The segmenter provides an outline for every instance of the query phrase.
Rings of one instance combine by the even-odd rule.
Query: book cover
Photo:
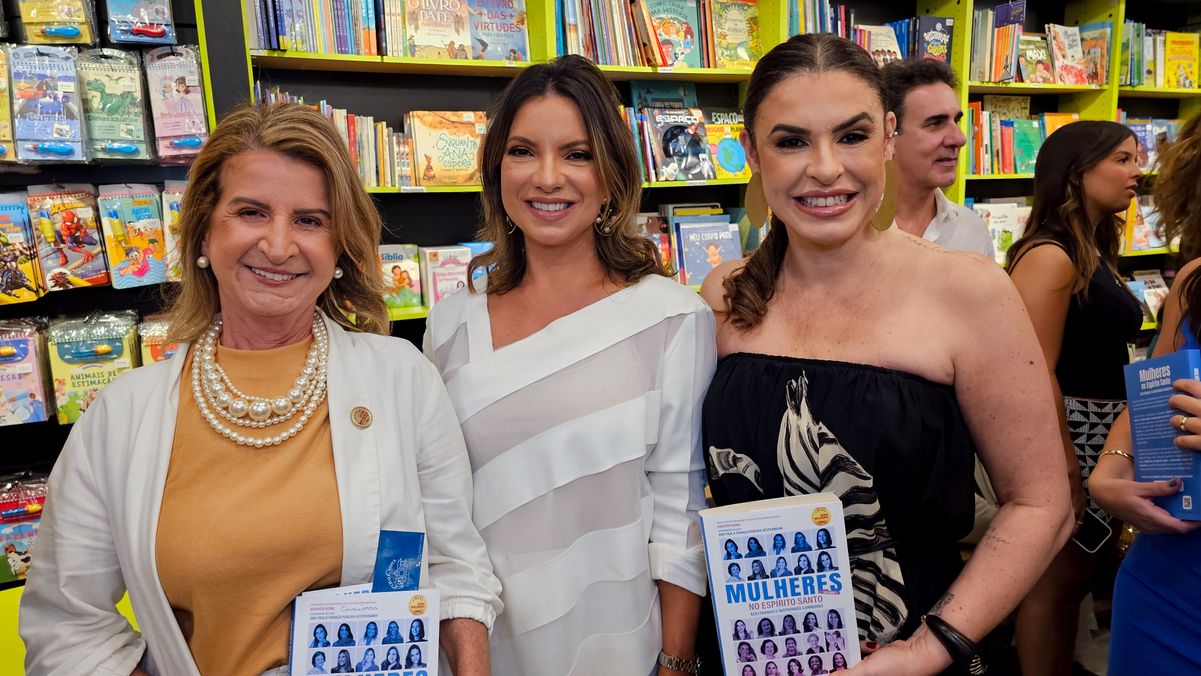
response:
[[[1164,87],[1194,89],[1198,87],[1198,57],[1199,37],[1198,33],[1186,33],[1169,32],[1165,33]]]
[[[160,158],[184,161],[197,154],[209,135],[202,93],[199,52],[188,46],[156,47],[144,54],[145,71],[156,140],[156,152]]]
[[[471,41],[470,49],[473,59],[524,62],[529,61],[528,26],[524,0],[468,0],[470,37]]]
[[[757,0],[711,0],[716,68],[753,68],[763,52],[760,38]]]
[[[436,676],[439,672],[439,643],[440,599],[437,589],[380,592],[364,591],[359,585],[303,593],[294,600],[289,650],[290,676],[302,676],[315,673],[356,673],[395,672],[406,675]]]
[[[695,84],[691,82],[667,81],[651,81],[635,80],[630,82],[631,97],[634,109],[638,110],[654,108],[677,109],[690,109],[698,107]]]
[[[1179,493],[1153,498],[1157,504],[1178,519],[1201,520],[1201,455],[1192,450],[1177,448],[1173,440],[1182,433],[1168,422],[1178,412],[1170,407],[1168,399],[1177,392],[1172,387],[1173,382],[1180,379],[1201,380],[1201,351],[1183,350],[1175,353],[1124,366],[1127,400],[1132,437],[1136,481],[1161,481],[1179,478],[1183,484]]]
[[[466,0],[405,0],[405,27],[411,55],[419,58],[438,59],[469,59],[469,9]]]
[[[698,68],[702,67],[702,61],[698,38],[700,22],[700,11],[697,0],[646,0],[646,6],[651,16],[655,32],[669,61],[670,67],[681,67]]]
[[[447,296],[466,288],[468,279],[468,268],[471,258],[471,251],[467,247],[457,246],[441,246],[439,247],[419,247],[419,256],[422,279],[423,302],[426,307],[431,307]]]
[[[166,247],[167,280],[173,282],[182,281],[182,265],[179,247],[181,207],[186,186],[186,181],[166,181],[162,193],[163,234]]]
[[[1137,143],[1137,164],[1145,170],[1152,170],[1158,161],[1158,145],[1155,138],[1151,120],[1145,119],[1128,118],[1125,124],[1134,133]]]
[[[1081,46],[1087,80],[1089,84],[1104,85],[1108,83],[1108,72],[1112,27],[1112,23],[1108,21],[1102,21],[1083,25],[1079,27]]]
[[[22,160],[35,161],[78,161],[87,159],[87,152],[83,141],[82,112],[80,108],[73,49],[57,47],[14,47],[9,53],[12,95],[14,135],[17,157]]]
[[[728,260],[736,260],[742,258],[741,239],[738,223],[731,223],[725,215],[706,222],[678,222],[678,239],[680,250],[679,254],[682,264],[680,268],[680,283],[699,289],[705,278],[715,267]]]
[[[138,60],[133,56],[119,50],[101,49],[85,51],[77,57],[77,66],[83,89],[82,99],[92,156],[99,159],[148,159],[152,157],[145,122],[145,98],[142,83],[142,75]]]
[[[867,48],[877,66],[882,67],[890,63],[904,58],[894,30],[890,26],[868,25],[859,25],[859,29],[867,32],[868,36]]]
[[[937,60],[945,63],[949,61],[950,54],[954,32],[954,18],[923,15],[917,18],[917,47],[916,54],[919,58]]]
[[[47,333],[47,349],[49,366],[53,381],[58,424],[73,424],[116,376],[139,366],[139,353],[136,347],[136,314],[131,311],[108,314],[92,314],[81,317],[62,318],[52,321]]]
[[[156,188],[149,185],[119,184],[101,186],[99,204],[105,247],[111,273],[111,283],[114,288],[129,288],[163,283],[167,281],[166,247],[160,208],[160,197]]]
[[[1046,27],[1056,79],[1059,84],[1084,85],[1088,84],[1087,74],[1083,62],[1083,55],[1078,27],[1047,24]]]
[[[1013,120],[1014,125],[1013,138],[1014,174],[1033,174],[1035,167],[1038,152],[1043,140],[1041,126],[1037,120],[1027,119]]]
[[[1055,82],[1052,64],[1047,41],[1045,35],[1031,33],[1020,35],[1019,43],[1018,63],[1022,81],[1031,84],[1049,84]]]
[[[982,97],[983,110],[991,112],[1001,119],[1022,120],[1030,118],[1031,98],[1027,96],[987,95]]]
[[[19,193],[0,195],[0,305],[34,301],[45,293],[44,279],[41,272],[37,245],[24,195]]]
[[[396,309],[420,307],[422,302],[422,291],[418,249],[414,244],[385,244],[380,246],[381,271],[385,290],[385,303],[389,309]]]
[[[406,117],[408,132],[414,143],[414,174],[418,184],[424,186],[473,185],[479,183],[477,156],[486,128],[486,115],[482,112],[458,111],[411,111]]]
[[[1044,138],[1048,137],[1058,129],[1079,120],[1079,113],[1044,113],[1040,115],[1040,121],[1043,127],[1043,132]]]
[[[0,585],[25,580],[30,569],[33,555],[33,547],[39,529],[40,519],[32,519],[9,523],[0,524],[0,540],[3,544],[7,565],[0,565]]]
[[[97,212],[96,200],[92,186],[78,184],[62,186],[43,185],[30,187],[28,198],[29,209],[38,243],[38,251],[45,287],[49,292],[85,286],[105,285],[109,283],[109,276]]]
[[[0,426],[42,422],[49,419],[45,384],[47,379],[44,367],[44,344],[35,326],[21,320],[0,322]]]
[[[833,493],[818,493],[711,508],[700,512],[712,600],[720,643],[722,666],[726,674],[743,674],[749,662],[756,673],[789,673],[788,661],[792,659],[811,674],[833,673],[860,662],[850,558],[841,502]],[[796,657],[786,657],[788,639],[796,639]]]
[[[636,214],[634,223],[636,233],[648,239],[658,248],[663,265],[669,270],[674,270],[673,253],[671,246],[671,238],[669,234],[665,217],[654,212]]]
[[[706,125],[706,133],[717,179],[749,179],[752,173],[744,150],[739,139],[744,128],[743,116],[738,110],[709,110],[705,113],[709,121]]]
[[[1144,282],[1145,299],[1153,315],[1158,315],[1169,294],[1169,290],[1163,277],[1159,270],[1142,270],[1133,272],[1131,276],[1135,279]]]
[[[656,181],[679,181],[712,179],[716,177],[705,129],[703,112],[699,109],[674,110],[670,109],[651,109],[647,111],[652,135],[652,145],[655,158]]]

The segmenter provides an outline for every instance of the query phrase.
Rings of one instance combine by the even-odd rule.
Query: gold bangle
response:
[[[1134,463],[1134,456],[1126,451],[1117,449],[1111,449],[1101,453],[1100,457],[1104,457],[1110,455],[1115,455],[1123,457]]]

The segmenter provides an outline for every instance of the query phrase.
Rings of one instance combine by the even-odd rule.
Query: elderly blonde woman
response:
[[[442,646],[455,674],[488,674],[487,631],[500,609],[499,586],[471,516],[471,476],[460,428],[437,371],[409,344],[389,337],[376,260],[380,221],[334,128],[321,115],[296,105],[236,109],[219,125],[192,167],[180,228],[185,277],[170,305],[172,331],[190,345],[168,361],[136,370],[113,382],[74,428],[50,478],[51,495],[42,521],[38,557],[22,599],[20,625],[30,674],[257,674],[287,664],[291,600],[305,590],[366,582],[372,574],[379,530],[421,531],[427,534],[421,584],[441,591]],[[142,632],[134,631],[113,606],[127,589]]]

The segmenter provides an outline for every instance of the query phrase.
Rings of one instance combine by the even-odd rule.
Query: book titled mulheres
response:
[[[830,492],[736,504],[700,511],[711,593],[717,623],[724,674],[745,674],[749,663],[757,674],[796,674],[792,661],[807,674],[832,673],[860,662],[851,568],[840,499]]]
[[[1201,350],[1184,350],[1176,353],[1127,365],[1125,371],[1127,400],[1134,447],[1136,481],[1160,481],[1178,478],[1184,483],[1179,493],[1153,498],[1156,503],[1178,519],[1201,520],[1201,453],[1176,447],[1174,439],[1182,433],[1171,424],[1171,418],[1181,413],[1169,406],[1168,399],[1178,392],[1172,388],[1172,383],[1181,379],[1201,379]]]

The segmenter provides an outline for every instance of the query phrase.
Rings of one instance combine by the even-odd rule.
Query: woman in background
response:
[[[1129,207],[1142,173],[1137,162],[1137,143],[1133,132],[1125,125],[1104,121],[1083,121],[1062,127],[1049,136],[1039,152],[1035,169],[1033,206],[1024,234],[1008,251],[1008,271],[1031,317],[1057,395],[1054,405],[1066,460],[1064,467],[1071,486],[1077,524],[1083,523],[1085,508],[1107,519],[1093,504],[1087,505],[1083,487],[1090,467],[1094,466],[1109,425],[1124,408],[1125,388],[1122,368],[1128,361],[1126,344],[1136,339],[1142,324],[1142,307],[1119,277],[1116,266],[1123,224],[1118,215]],[[1020,664],[1025,676],[1057,676],[1071,671],[1080,603],[1090,588],[1097,558],[1071,541],[1064,546],[1022,604],[1017,616],[1016,639]]]
[[[796,532],[794,535],[794,543],[790,553],[807,552],[812,550],[812,546],[807,541],[805,534],[801,532]]]
[[[750,537],[747,542],[747,552],[746,557],[750,558],[755,557],[766,557],[767,554],[757,537]]]
[[[760,653],[766,661],[775,659],[778,651],[778,646],[773,640],[769,639],[762,642],[760,648]]]
[[[818,557],[817,572],[823,572],[837,570],[837,567],[833,564],[831,555],[827,552],[822,551]]]
[[[376,623],[372,621],[367,624],[364,629],[363,640],[363,646],[369,646],[374,645],[378,640],[378,627]]]
[[[313,634],[313,639],[308,647],[312,648],[325,648],[330,646],[327,636],[327,630],[323,624],[317,624],[314,629]]]
[[[778,533],[773,536],[773,541],[772,554],[777,556],[786,552],[787,545],[783,534]]]
[[[827,528],[822,528],[817,531],[816,540],[818,549],[826,549],[833,546],[831,536]]]
[[[1152,501],[1155,497],[1171,495],[1181,490],[1181,479],[1141,483],[1134,480],[1133,456],[1138,454],[1132,443],[1128,414],[1124,412],[1116,421],[1089,482],[1090,494],[1104,510],[1141,531],[1119,568],[1114,591],[1108,666],[1110,673],[1144,673],[1187,674],[1201,673],[1201,604],[1201,522],[1178,520]],[[1160,155],[1160,172],[1154,187],[1154,196],[1169,242],[1180,236],[1181,258],[1190,261],[1179,270],[1164,307],[1161,331],[1153,356],[1159,357],[1181,349],[1201,349],[1201,213],[1196,205],[1201,204],[1201,115],[1195,115],[1179,129],[1176,142]],[[1173,384],[1178,393],[1168,401],[1177,412],[1168,423],[1179,433],[1174,442],[1180,448],[1201,452],[1201,382],[1183,379]],[[1196,478],[1187,480],[1190,487],[1196,486]]]
[[[796,623],[794,615],[790,614],[786,614],[782,619],[781,629],[779,633],[781,635],[790,635],[799,633]]]
[[[312,666],[308,672],[309,675],[318,674],[323,674],[327,673],[325,669],[326,657],[324,652],[319,651],[314,653],[311,659],[311,664]]]
[[[395,621],[390,621],[387,628],[386,634],[382,640],[382,644],[394,644],[403,643],[404,639],[399,630],[399,624]]]
[[[827,613],[827,629],[840,629],[844,628],[842,620],[839,611],[831,609]]]
[[[769,618],[764,617],[758,622],[758,631],[757,635],[759,638],[770,637],[776,637],[776,632],[774,622]]]
[[[728,567],[728,572],[727,583],[738,582],[742,582],[741,567],[736,563],[731,563]]]
[[[740,662],[753,662],[757,660],[757,657],[753,651],[749,643],[745,642],[740,642],[737,648],[737,660]]]
[[[724,546],[725,548],[724,560],[743,559],[741,552],[740,554],[737,543],[731,539],[727,539]]]
[[[795,659],[790,659],[787,665],[788,676],[804,676],[802,667],[799,661]]]
[[[807,612],[803,618],[802,627],[802,632],[807,633],[819,629],[820,627],[818,623],[817,615],[813,612]]]
[[[367,648],[364,652],[363,658],[355,665],[355,670],[359,672],[373,671],[379,669],[379,667],[375,662],[375,653],[373,648]]]
[[[354,666],[351,661],[349,651],[344,649],[339,651],[338,650],[337,663],[331,671],[331,673],[354,673]]]
[[[413,645],[408,649],[405,662],[405,669],[419,668],[427,666],[423,659],[422,652],[419,646]]]
[[[409,642],[422,642],[426,640],[423,620],[419,619],[415,619],[410,623],[409,634]]]

